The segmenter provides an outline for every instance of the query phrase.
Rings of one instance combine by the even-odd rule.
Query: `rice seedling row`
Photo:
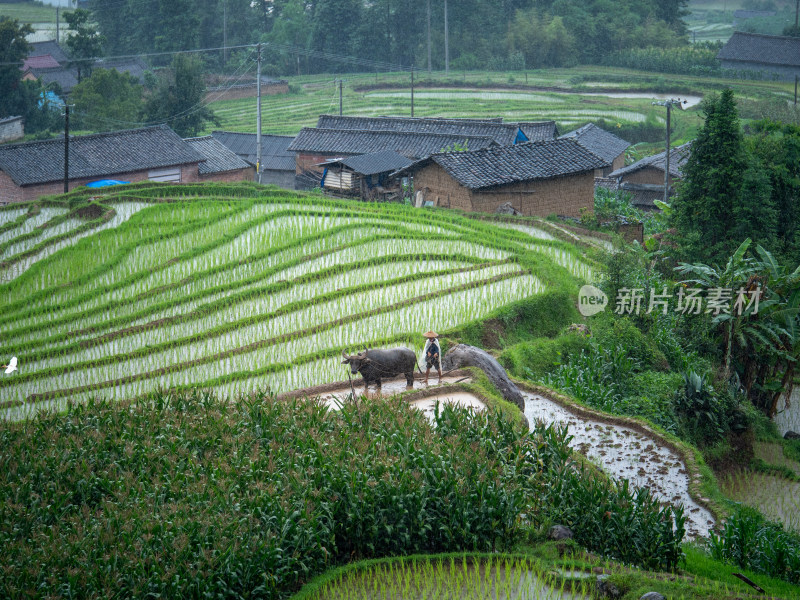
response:
[[[534,277],[516,271],[484,280],[476,281],[341,318],[301,330],[291,331],[244,346],[230,347],[220,352],[218,346],[210,347],[208,355],[182,363],[177,349],[167,356],[171,363],[152,371],[127,376],[116,380],[86,383],[78,387],[35,391],[37,380],[4,390],[4,394],[18,399],[5,401],[0,406],[13,406],[25,398],[29,403],[59,397],[119,388],[124,384],[145,380],[157,382],[151,389],[168,382],[172,388],[182,371],[203,365],[203,369],[194,374],[185,386],[210,387],[224,380],[240,379],[263,373],[282,371],[325,353],[333,357],[344,348],[340,346],[330,351],[315,345],[309,354],[297,356],[280,351],[286,362],[272,363],[260,368],[252,368],[259,363],[257,352],[272,346],[285,345],[294,340],[334,329],[342,329],[342,335],[355,335],[357,340],[363,340],[378,332],[402,332],[406,337],[414,332],[424,323],[432,323],[441,329],[453,327],[487,314],[498,304],[523,298],[537,292],[540,284]],[[216,370],[223,373],[237,364],[251,368],[232,373],[220,374],[217,379],[200,381],[196,375]],[[20,398],[22,392],[33,392]]]

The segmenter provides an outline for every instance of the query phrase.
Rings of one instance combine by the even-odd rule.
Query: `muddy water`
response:
[[[404,377],[382,382],[382,388],[379,392],[375,386],[371,386],[366,392],[363,384],[360,380],[352,382],[356,397],[366,394],[368,398],[389,397],[408,391]],[[352,393],[350,386],[344,386],[340,388],[319,395],[320,399],[332,408],[337,409]],[[462,377],[443,377],[440,384],[437,376],[433,375],[429,378],[429,385],[425,384],[423,380],[414,379],[413,390],[421,390],[441,386],[445,387],[458,381],[468,383],[472,379]],[[478,399],[471,395],[463,393],[459,390],[452,391],[450,396],[459,398],[463,395],[468,395],[483,406]],[[424,403],[429,399],[424,399],[415,402],[420,402],[418,408],[426,410],[428,406]],[[447,394],[443,391],[442,397]]]
[[[525,399],[525,415],[532,424],[538,419],[548,423],[563,423],[569,425],[569,432],[573,437],[570,445],[615,478],[625,478],[635,485],[648,488],[659,500],[673,504],[682,504],[685,510],[687,538],[707,537],[714,522],[713,515],[693,499],[689,493],[690,478],[682,458],[673,450],[658,445],[656,441],[633,429],[592,420],[577,416],[558,404],[539,395],[523,391]]]

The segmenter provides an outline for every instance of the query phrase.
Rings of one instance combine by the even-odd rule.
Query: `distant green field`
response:
[[[37,4],[30,2],[23,3],[0,3],[0,16],[8,16],[21,22],[26,23],[56,23],[56,7]]]
[[[569,131],[584,123],[603,119],[607,125],[620,127],[621,133],[646,123],[664,124],[664,108],[652,105],[653,98],[668,95],[674,97],[703,96],[730,85],[740,97],[759,98],[791,95],[788,83],[730,80],[682,75],[654,74],[607,67],[578,67],[571,69],[553,69],[511,73],[505,72],[463,72],[415,74],[414,117],[502,117],[509,121],[555,120],[562,131]],[[265,133],[294,135],[303,127],[315,125],[320,114],[339,113],[338,87],[334,82],[335,74],[290,78],[292,93],[264,97],[262,109],[262,129]],[[410,73],[387,74],[348,74],[343,89],[343,114],[348,115],[378,116],[382,115],[411,116]],[[208,131],[216,129],[254,133],[256,124],[256,98],[212,102],[211,107],[220,120],[220,125],[210,125]],[[691,140],[700,122],[700,110],[696,106],[675,114],[673,143]],[[641,97],[610,97],[621,92],[635,94]]]

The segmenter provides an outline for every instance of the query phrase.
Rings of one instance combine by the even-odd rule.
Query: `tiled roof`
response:
[[[288,147],[295,138],[291,136],[267,135],[262,135],[262,170],[272,170],[295,171],[295,153],[288,150]],[[256,165],[256,134],[219,131],[214,131],[212,136],[236,154],[252,165]]]
[[[60,67],[54,68],[33,68],[29,70],[31,74],[42,82],[45,86],[55,82],[60,86],[62,91],[66,94],[70,93],[73,88],[78,84],[77,73],[72,69]]]
[[[321,129],[376,131],[387,131],[413,133],[457,135],[464,137],[490,137],[500,145],[510,145],[515,142],[519,129],[518,124],[504,123],[500,120],[428,118],[390,117],[365,117],[321,115],[318,120],[317,127]]]
[[[525,143],[512,146],[497,146],[472,152],[456,152],[437,154],[413,164],[403,171],[412,171],[434,162],[440,166],[460,184],[471,189],[488,188],[526,181],[559,177],[593,170],[605,166],[603,160],[572,139],[556,139],[546,141]]]
[[[736,31],[719,52],[716,58],[723,60],[749,62],[786,66],[800,67],[800,37],[774,36],[741,32]]]
[[[25,71],[29,69],[54,68],[60,68],[61,66],[57,60],[48,54],[49,55],[30,56],[23,61],[22,71]]]
[[[602,129],[591,123],[559,137],[563,138],[572,138],[587,149],[606,161],[606,164],[609,165],[630,146],[630,143]]]
[[[607,176],[611,178],[617,178],[637,171],[647,167],[652,167],[664,171],[666,167],[666,151],[661,153],[644,158],[632,164],[614,171]],[[670,158],[670,174],[674,177],[681,177],[681,170],[689,158],[691,141],[687,143],[673,148],[671,148]]]
[[[205,136],[196,138],[189,138],[185,140],[191,147],[205,158],[205,161],[200,163],[198,172],[202,175],[214,173],[220,173],[250,168],[250,165],[220,142],[216,140],[211,136]]]
[[[540,141],[552,139],[558,136],[558,129],[555,121],[543,121],[541,122],[521,122],[518,125],[529,141]]]
[[[0,118],[0,124],[10,123],[11,122],[22,119],[22,116],[8,116],[10,117]]]
[[[288,149],[297,152],[325,153],[347,155],[358,155],[378,152],[384,150],[393,150],[411,159],[419,159],[441,151],[449,146],[466,144],[470,150],[484,148],[497,143],[490,137],[401,132],[393,131],[373,131],[312,128],[303,128]]]
[[[144,170],[201,162],[205,158],[167,127],[162,125],[155,127],[82,136],[70,138],[70,165],[69,174],[71,179],[102,177]],[[64,168],[64,138],[50,140],[0,146],[0,169],[8,174],[17,185],[29,185],[57,181],[63,178]]]
[[[113,69],[119,72],[125,72],[137,79],[140,83],[144,83],[144,75],[148,68],[147,64],[141,58],[131,58],[129,59],[99,60],[94,63],[93,68]]]
[[[60,64],[66,64],[69,60],[67,55],[55,41],[46,41],[42,42],[35,42],[30,44],[31,49],[28,56],[31,57],[35,57],[49,55],[53,58]]]
[[[374,153],[355,156],[329,161],[325,164],[342,164],[363,175],[372,175],[381,173],[392,172],[402,169],[410,165],[412,161],[405,157],[391,150],[387,150]]]

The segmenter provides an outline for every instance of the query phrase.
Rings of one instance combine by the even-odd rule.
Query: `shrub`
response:
[[[533,380],[537,381],[557,368],[561,364],[588,348],[588,339],[581,333],[569,333],[553,339],[549,338],[539,338],[529,342],[523,342],[510,347],[503,351],[499,358],[502,365],[513,375],[519,377],[527,377]]]
[[[742,568],[762,573],[796,584],[800,584],[800,536],[785,531],[781,525],[768,521],[754,509],[741,507],[729,517],[719,535],[711,531],[708,546],[713,558],[734,564]]]

